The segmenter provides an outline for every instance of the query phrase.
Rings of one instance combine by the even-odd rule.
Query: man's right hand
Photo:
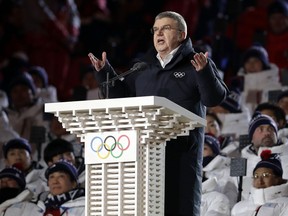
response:
[[[103,52],[102,55],[102,60],[100,60],[97,58],[91,53],[88,54],[88,58],[89,57],[92,64],[97,72],[101,70],[105,65],[107,57],[106,56],[106,52]]]

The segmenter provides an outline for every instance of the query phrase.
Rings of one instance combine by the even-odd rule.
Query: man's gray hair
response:
[[[179,30],[183,31],[187,36],[187,25],[185,20],[180,14],[173,11],[164,11],[166,12],[162,12],[158,14],[155,18],[155,20],[165,18],[170,18],[176,21],[178,26]]]

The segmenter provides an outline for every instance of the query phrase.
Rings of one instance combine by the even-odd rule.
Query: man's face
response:
[[[281,177],[277,176],[273,173],[272,169],[264,167],[262,167],[257,169],[256,169],[253,176],[253,185],[254,187],[259,189],[262,188],[267,188],[273,186],[279,185],[283,182],[282,181]]]
[[[0,179],[0,189],[3,188],[20,188],[19,184],[18,183],[15,179],[8,177],[4,177]]]
[[[288,17],[281,13],[274,13],[270,15],[268,20],[269,22],[269,27],[272,33],[276,34],[280,34],[286,31],[288,27]]]
[[[205,133],[210,133],[214,135],[216,137],[220,136],[221,131],[220,127],[218,123],[212,116],[206,115],[207,125],[205,128]]]
[[[44,84],[43,81],[39,75],[33,74],[31,76],[36,87],[40,89],[44,88]]]
[[[168,55],[171,51],[178,47],[185,38],[185,34],[184,32],[179,30],[178,26],[176,21],[170,18],[162,18],[156,20],[153,26],[154,32],[153,38],[154,46],[157,51],[160,55],[163,58]]]
[[[27,170],[30,168],[32,161],[31,155],[30,155],[28,151],[24,149],[12,148],[13,149],[9,149],[7,155],[7,159],[5,160],[7,165],[10,166],[15,165],[13,164],[18,164],[22,166],[23,170]]]
[[[251,57],[245,62],[244,66],[244,70],[245,68],[246,73],[254,73],[261,72],[263,69],[263,64],[260,59],[259,59],[255,57]]]
[[[258,151],[259,147],[270,147],[274,146],[277,142],[277,135],[274,130],[274,128],[270,125],[261,125],[257,127],[252,137],[252,142],[256,150]]]
[[[208,144],[204,143],[203,156],[204,157],[211,156],[215,156],[215,155],[212,149]]]
[[[14,179],[10,177],[4,177],[0,179],[0,195],[1,193],[0,200],[0,204],[1,204],[7,200],[15,198],[17,195],[21,193],[22,189],[15,179]]]
[[[50,193],[55,196],[60,194],[65,193],[73,189],[77,186],[77,183],[75,181],[71,181],[69,174],[65,172],[61,171],[57,171],[52,173],[51,173],[48,178],[48,186],[50,190]]]
[[[288,97],[284,97],[282,98],[278,101],[278,105],[285,111],[286,115],[288,115]]]
[[[16,109],[20,109],[28,106],[32,104],[34,97],[31,90],[27,86],[23,85],[16,85],[16,86],[12,88],[11,93],[10,91],[11,99],[12,103],[15,108]]]

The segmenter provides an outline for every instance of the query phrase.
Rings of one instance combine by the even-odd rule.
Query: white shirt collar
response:
[[[178,47],[173,50],[163,59],[160,57],[159,52],[156,56],[160,63],[163,68],[171,61],[174,55],[177,51],[179,49],[180,45]]]

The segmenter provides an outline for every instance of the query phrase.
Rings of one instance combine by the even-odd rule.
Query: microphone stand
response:
[[[118,80],[123,81],[125,76],[129,75],[129,74],[139,70],[142,68],[131,68],[131,69],[125,72],[121,73],[121,74],[114,77],[110,79],[109,78],[109,74],[107,78],[106,76],[106,83],[104,84],[108,83],[109,85],[111,82],[113,87],[113,83]]]
[[[106,97],[104,98],[108,99],[109,97],[109,70],[106,74],[106,82],[104,83],[105,87],[105,95]]]
[[[105,99],[109,99],[109,88],[111,83],[111,86],[114,86],[114,82],[119,79],[120,80],[122,81],[124,78],[122,78],[119,76],[113,77],[111,80],[109,77],[109,72],[107,72],[106,75],[106,81],[102,83],[101,83],[104,87],[105,85]]]
[[[242,190],[243,180],[243,176],[239,176],[238,191],[237,202],[241,201],[242,194],[243,188]]]
[[[109,70],[106,74],[106,81],[102,83],[103,87],[105,84],[105,89],[106,97],[104,98],[108,99],[109,97],[109,85],[111,84],[113,87],[115,82],[116,81],[118,80],[123,81],[125,76],[129,75],[131,73],[144,69],[145,66],[146,68],[146,64],[138,64],[136,63],[132,68],[125,72],[124,72],[119,75],[112,69],[112,70],[115,75],[116,76],[110,79],[109,78]]]
[[[109,91],[110,85],[113,86],[114,86],[114,82],[117,80],[123,81],[124,80],[124,76],[129,75],[127,74],[134,72],[130,70],[128,72],[130,73],[124,72],[122,77],[122,73],[121,75],[118,75],[110,79],[109,76],[109,70],[106,74],[106,81],[101,83],[102,86],[105,87],[105,99],[109,99]]]

